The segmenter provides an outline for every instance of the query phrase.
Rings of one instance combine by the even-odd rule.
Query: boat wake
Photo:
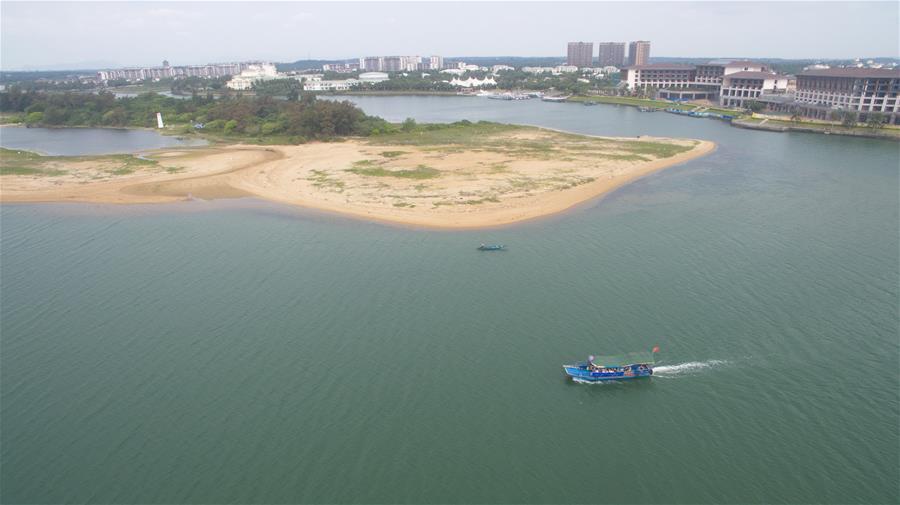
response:
[[[692,373],[700,372],[705,370],[722,366],[728,364],[728,361],[722,360],[710,360],[698,362],[689,362],[673,365],[657,366],[653,368],[654,376],[671,377]]]

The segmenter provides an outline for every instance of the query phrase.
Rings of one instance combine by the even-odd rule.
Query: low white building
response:
[[[304,91],[345,91],[349,90],[353,87],[359,85],[359,81],[355,79],[339,80],[320,80],[312,80],[304,82],[303,87]]]
[[[507,65],[493,65],[491,68],[492,73],[496,74],[503,71],[511,71],[515,70],[515,68],[511,66]]]
[[[453,75],[460,75],[460,76],[466,73],[466,70],[459,68],[451,68],[447,69],[441,70],[441,73],[445,73]]]
[[[475,77],[470,77],[464,80],[455,78],[449,82],[450,85],[459,87],[468,88],[472,88],[488,86],[496,86],[496,82],[493,77],[487,77],[483,79],[473,78]]]
[[[376,83],[389,80],[389,75],[384,72],[365,72],[360,74],[358,78],[359,82],[366,83]]]
[[[545,73],[549,73],[554,75],[558,75],[564,73],[574,73],[579,71],[579,67],[572,65],[562,65],[554,67],[523,67],[521,71],[537,75]]]

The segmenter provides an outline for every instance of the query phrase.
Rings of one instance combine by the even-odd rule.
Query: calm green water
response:
[[[708,157],[666,170],[564,215],[495,230],[439,232],[380,225],[248,200],[126,207],[63,205],[0,206],[0,302],[2,413],[0,485],[3,503],[280,503],[311,502],[896,503],[900,498],[897,481],[900,434],[898,312],[899,146],[883,141],[737,130],[720,123],[625,108],[451,98],[358,98],[366,110],[396,119],[501,119],[600,134],[693,136],[718,141],[719,149]],[[664,363],[651,381],[583,386],[565,381],[560,365],[587,355],[648,349],[660,344]],[[505,242],[508,253],[480,253],[474,249],[480,241]]]

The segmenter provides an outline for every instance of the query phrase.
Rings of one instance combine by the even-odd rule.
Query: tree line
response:
[[[228,96],[216,99],[210,93],[205,96],[196,94],[188,99],[179,99],[152,93],[147,93],[132,97],[117,97],[110,92],[88,93],[47,93],[23,90],[14,87],[0,94],[0,112],[18,114],[27,126],[96,126],[119,127],[156,127],[156,112],[161,112],[167,125],[182,127],[184,132],[197,130],[240,136],[281,136],[299,142],[309,139],[324,139],[353,135],[368,135],[392,130],[396,127],[377,117],[369,116],[349,101],[318,100],[311,94],[295,95],[292,100],[281,100],[266,96],[258,97]]]

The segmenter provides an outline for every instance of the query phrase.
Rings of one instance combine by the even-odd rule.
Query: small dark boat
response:
[[[505,250],[505,245],[499,244],[481,244],[478,248],[478,250],[485,251],[494,251]]]

